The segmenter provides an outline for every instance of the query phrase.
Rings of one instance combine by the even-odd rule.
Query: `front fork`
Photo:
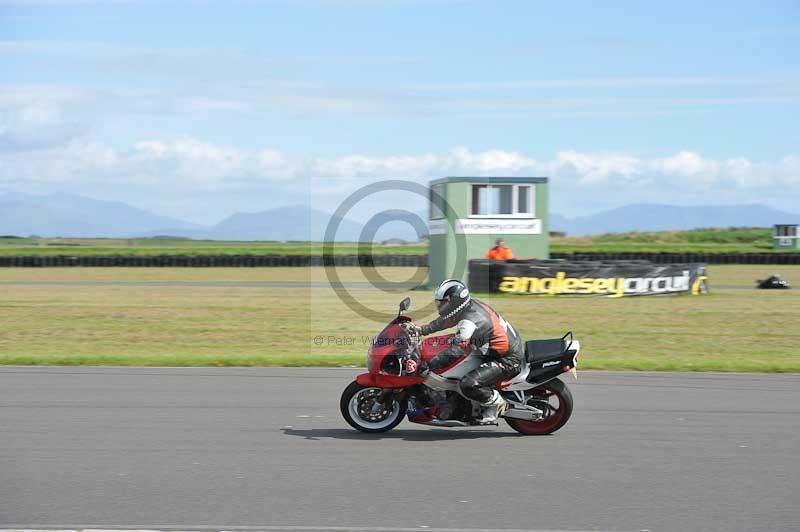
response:
[[[388,402],[396,400],[401,400],[404,395],[406,394],[406,390],[403,388],[388,388],[381,391],[376,400],[376,404],[384,405]]]

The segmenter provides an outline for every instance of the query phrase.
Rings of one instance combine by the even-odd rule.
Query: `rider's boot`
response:
[[[476,420],[477,424],[488,425],[497,424],[498,417],[502,416],[507,409],[508,405],[497,390],[494,390],[491,398],[485,403],[481,404],[480,418]]]

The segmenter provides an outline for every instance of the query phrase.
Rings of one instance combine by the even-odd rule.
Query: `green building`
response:
[[[547,213],[548,215],[548,179],[544,177],[448,177],[430,182],[429,243],[429,285],[434,286],[448,278],[458,278],[467,283],[469,259],[484,258],[485,253],[495,245],[496,239],[502,238],[517,258],[548,258],[549,252]]]
[[[798,238],[798,224],[777,224],[773,226],[773,244],[775,249],[795,250],[800,249],[800,238]]]

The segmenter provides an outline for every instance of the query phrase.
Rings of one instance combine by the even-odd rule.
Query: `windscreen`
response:
[[[405,330],[401,327],[399,322],[393,321],[382,330],[373,340],[373,348],[384,348],[393,351],[399,349],[405,349],[412,344],[411,339]]]

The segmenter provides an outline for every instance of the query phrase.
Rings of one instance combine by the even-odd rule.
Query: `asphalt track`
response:
[[[353,369],[0,367],[0,529],[61,529],[102,528],[208,530],[360,530],[364,531],[437,530],[787,531],[800,529],[800,375],[680,374],[582,372],[577,383],[566,377],[577,402],[573,418],[560,432],[548,437],[519,437],[505,425],[495,429],[435,429],[406,423],[384,436],[366,436],[349,429],[338,413],[338,396],[357,370]]]

